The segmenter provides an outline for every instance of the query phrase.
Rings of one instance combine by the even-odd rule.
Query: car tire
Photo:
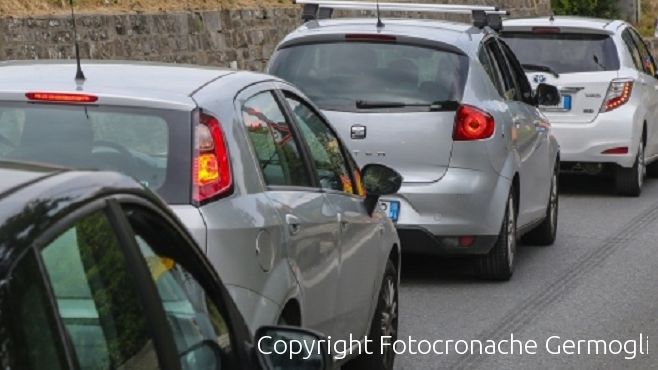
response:
[[[501,230],[495,245],[487,255],[481,257],[477,266],[479,275],[483,278],[491,280],[505,281],[510,279],[513,274],[517,248],[517,229],[516,224],[517,220],[516,207],[516,201],[514,196],[510,193],[506,206],[505,214]]]
[[[557,166],[552,176],[550,194],[548,204],[546,210],[546,215],[543,221],[533,229],[525,235],[522,239],[525,244],[540,246],[549,246],[553,245],[556,239],[558,223],[559,205],[559,180]]]
[[[391,346],[386,346],[383,350],[380,345],[382,336],[391,336],[389,343],[393,344],[397,340],[398,328],[398,277],[397,270],[390,259],[387,263],[382,285],[379,293],[377,306],[372,320],[368,339],[371,340],[368,350],[373,354],[362,354],[342,367],[345,370],[370,369],[393,370],[395,357],[395,353]]]
[[[615,176],[616,188],[618,194],[633,197],[638,197],[641,195],[642,189],[646,175],[645,157],[644,156],[645,152],[644,143],[640,142],[637,156],[634,165],[630,168],[626,168],[619,166],[617,167]]]

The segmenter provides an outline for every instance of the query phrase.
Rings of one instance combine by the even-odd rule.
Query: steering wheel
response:
[[[93,148],[97,148],[102,147],[109,148],[115,151],[121,155],[127,162],[127,166],[121,166],[121,168],[116,168],[129,175],[135,177],[136,173],[139,166],[135,158],[128,149],[121,145],[117,143],[109,141],[104,140],[100,140],[93,143]]]

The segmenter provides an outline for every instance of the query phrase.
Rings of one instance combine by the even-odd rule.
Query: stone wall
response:
[[[301,7],[288,7],[192,12],[118,14],[110,15],[80,14],[77,21],[81,46],[81,52],[84,58],[158,61],[226,66],[236,65],[240,68],[262,70],[277,43],[289,32],[301,24]],[[73,56],[73,35],[69,16],[54,15],[22,18],[0,18],[0,60],[25,59],[67,59]],[[494,3],[512,11],[513,16],[546,15],[550,13],[550,0],[503,0],[486,2]],[[481,4],[482,0],[472,2]]]

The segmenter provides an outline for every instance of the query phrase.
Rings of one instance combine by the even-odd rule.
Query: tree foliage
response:
[[[556,15],[573,15],[606,18],[619,18],[620,12],[617,4],[617,0],[552,0],[552,6]]]

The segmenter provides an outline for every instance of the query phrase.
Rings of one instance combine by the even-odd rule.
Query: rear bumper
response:
[[[401,207],[397,224],[403,252],[419,252],[433,254],[480,254],[488,252],[495,242],[495,237],[499,234],[507,200],[511,186],[511,180],[496,173],[456,168],[450,168],[440,181],[432,183],[405,183],[398,194],[382,199],[399,201]],[[456,247],[455,238],[461,236],[476,236],[476,243],[470,247]]]
[[[552,123],[552,131],[560,146],[561,160],[565,162],[608,163],[616,164],[627,168],[632,167],[635,161],[642,131],[642,121],[635,119],[635,109],[632,105],[607,113],[601,113],[592,123]],[[606,150],[620,147],[629,147],[628,154],[601,154]]]

